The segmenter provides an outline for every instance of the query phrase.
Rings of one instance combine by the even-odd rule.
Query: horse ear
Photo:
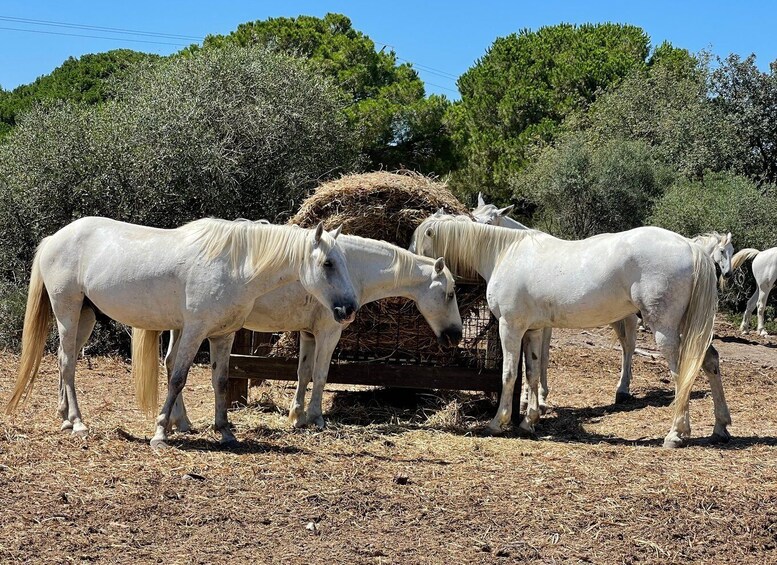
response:
[[[439,208],[434,214],[434,217],[440,217],[446,214],[443,208]]]
[[[482,192],[479,192],[478,195],[478,206],[485,206],[485,202],[482,195]]]
[[[314,244],[317,245],[319,244],[324,231],[324,227],[323,222],[322,220],[316,227],[315,229],[314,236]]]
[[[442,272],[445,267],[445,262],[443,257],[441,257],[436,260],[434,265],[435,271],[438,274]]]
[[[514,207],[514,205],[511,205],[504,208],[500,209],[497,210],[497,215],[500,216],[504,216],[508,214]]]
[[[336,238],[340,235],[342,228],[342,224],[341,224],[334,230],[330,231],[330,235],[331,235],[333,239],[338,239]]]
[[[725,244],[727,244],[731,243],[732,239],[732,235],[731,232],[728,232],[726,238]]]

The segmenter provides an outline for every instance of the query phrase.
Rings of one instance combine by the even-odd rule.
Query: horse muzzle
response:
[[[462,336],[462,332],[461,328],[453,327],[449,327],[442,331],[438,336],[438,343],[444,347],[456,347],[461,340]]]
[[[358,308],[353,304],[344,304],[346,305],[335,306],[333,309],[333,314],[336,321],[342,324],[349,324],[355,320],[356,312]]]

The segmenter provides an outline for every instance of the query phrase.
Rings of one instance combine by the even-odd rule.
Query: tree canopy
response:
[[[460,78],[461,106],[455,114],[455,124],[461,162],[454,178],[456,184],[467,184],[504,199],[509,193],[507,182],[529,160],[528,149],[530,145],[554,140],[564,119],[573,112],[583,109],[595,99],[599,91],[618,81],[636,67],[645,66],[649,51],[649,39],[643,30],[634,26],[614,24],[580,25],[561,24],[532,31],[526,30],[496,40],[481,59]]]
[[[31,84],[19,86],[12,91],[0,91],[0,136],[11,130],[16,123],[18,115],[40,101],[59,99],[90,104],[100,103],[106,99],[108,90],[107,84],[110,79],[122,76],[128,68],[138,62],[159,59],[157,55],[142,53],[125,49],[119,49],[97,54],[90,54],[77,58],[71,57],[51,73],[38,78]]]
[[[393,50],[384,46],[379,49],[369,37],[353,28],[350,19],[343,15],[329,13],[323,18],[308,16],[272,18],[240,24],[235,31],[225,36],[217,35],[207,37],[201,49],[218,48],[231,43],[242,45],[259,45],[308,59],[346,93],[351,102],[345,109],[353,135],[362,154],[362,168],[369,170],[381,168],[395,169],[403,166],[425,172],[445,173],[451,167],[451,151],[443,120],[449,102],[444,97],[436,96],[426,98],[422,81],[409,63],[399,61]],[[190,47],[187,52],[197,51],[200,47]]]

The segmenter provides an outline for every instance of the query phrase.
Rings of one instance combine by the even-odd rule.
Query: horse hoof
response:
[[[84,438],[88,435],[89,431],[87,426],[81,422],[74,422],[72,430],[72,435]]]
[[[615,400],[615,404],[626,404],[635,402],[635,398],[631,393],[616,392]]]
[[[314,418],[311,421],[318,430],[324,430],[326,427],[326,422],[322,415]]]
[[[663,446],[666,449],[674,449],[683,447],[686,445],[686,441],[684,439],[677,436],[668,436],[664,439]]]
[[[761,330],[759,333],[760,336],[763,337],[769,337],[769,333],[765,330]]]
[[[480,435],[487,437],[494,437],[501,436],[504,432],[500,425],[498,428],[491,425],[489,425],[481,430]]]
[[[240,447],[241,443],[235,438],[231,438],[229,439],[222,439],[219,443],[219,448],[230,449],[235,449]]]
[[[710,437],[710,444],[725,444],[730,442],[731,436],[729,432],[725,429],[721,432],[715,431]]]
[[[163,439],[153,438],[150,442],[150,447],[154,450],[162,450],[169,449],[170,445]]]
[[[524,436],[535,436],[535,429],[534,425],[529,422],[525,419],[518,425],[518,433]]]
[[[73,423],[68,420],[64,420],[61,425],[60,427],[60,431],[68,431],[73,429]]]

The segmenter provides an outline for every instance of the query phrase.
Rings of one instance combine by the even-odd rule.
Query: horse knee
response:
[[[712,374],[717,374],[719,371],[719,354],[717,350],[711,345],[710,345],[707,350],[704,358],[702,368],[705,373]]]

